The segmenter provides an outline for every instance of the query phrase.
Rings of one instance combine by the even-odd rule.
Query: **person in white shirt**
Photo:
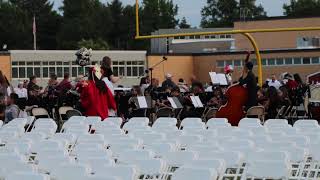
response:
[[[23,87],[23,82],[19,82],[18,87],[16,88],[14,88],[14,92],[18,95],[19,98],[26,98],[27,100],[28,96],[27,89]]]
[[[274,87],[278,90],[282,85],[276,78],[275,74],[274,73],[271,77],[271,79],[268,83],[269,88],[270,87]]]

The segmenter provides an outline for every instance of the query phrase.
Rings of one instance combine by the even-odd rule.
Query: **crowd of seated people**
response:
[[[185,117],[202,117],[203,113],[209,108],[218,109],[227,102],[227,97],[225,96],[228,86],[219,86],[209,83],[209,86],[205,85],[198,79],[194,76],[190,77],[189,85],[182,77],[176,83],[171,74],[166,74],[165,79],[161,84],[157,78],[150,79],[148,75],[141,79],[140,85],[133,86],[131,92],[119,91],[114,91],[114,83],[118,82],[120,78],[114,77],[111,68],[111,58],[104,57],[101,69],[102,79],[114,97],[117,107],[115,110],[109,109],[108,116],[118,116],[127,119],[132,117],[147,116],[155,116],[160,109],[165,108],[172,108],[173,113],[169,116],[175,116],[181,119]],[[54,117],[53,110],[63,106],[70,106],[84,113],[86,111],[81,108],[81,90],[85,81],[85,77],[80,77],[73,81],[70,80],[69,74],[64,74],[64,79],[59,82],[56,75],[51,75],[46,87],[42,88],[37,83],[37,76],[30,77],[28,81],[19,82],[17,87],[13,88],[0,70],[0,119],[7,122],[22,115],[20,112],[25,112],[26,106],[36,106],[45,108],[49,112],[50,116]],[[258,87],[255,94],[259,106],[263,106],[266,112],[266,119],[272,119],[277,117],[279,111],[283,106],[288,107],[297,106],[303,103],[304,97],[309,87],[303,83],[299,74],[287,74],[278,81],[274,74],[264,83],[262,87]],[[140,108],[135,99],[139,96],[149,97],[151,106],[146,109]],[[167,97],[176,97],[181,104],[182,108],[174,110]],[[190,97],[191,96],[198,96],[203,104],[203,108],[195,108]],[[239,83],[236,80],[233,84]]]

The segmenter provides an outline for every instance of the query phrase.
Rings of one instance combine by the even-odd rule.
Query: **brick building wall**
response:
[[[8,78],[9,81],[11,81],[11,61],[10,54],[7,52],[0,52],[0,69],[4,75]]]
[[[299,31],[297,32],[286,32],[264,33],[254,33],[252,34],[258,44],[260,49],[271,49],[292,48],[297,48],[296,44],[298,37],[320,37],[320,31]],[[316,27],[320,27],[320,17],[314,17],[310,18],[285,19],[279,19],[271,18],[268,20],[262,20],[242,22],[234,22],[234,29],[237,30],[260,29],[283,28]],[[236,34],[234,35],[236,47],[238,49],[252,49],[250,42],[244,36],[240,34]]]

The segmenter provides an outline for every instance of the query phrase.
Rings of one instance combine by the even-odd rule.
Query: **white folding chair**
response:
[[[0,119],[0,127],[2,127],[3,123],[2,119],[1,121]]]
[[[123,119],[119,117],[108,117],[110,118],[106,118],[103,122],[103,123],[106,122],[110,122],[114,124],[118,127],[120,127],[123,121]]]
[[[155,120],[157,121],[154,122],[152,127],[156,127],[154,128],[161,127],[176,126],[177,122],[178,122],[176,118],[162,117]]]
[[[239,123],[239,127],[259,127],[263,126],[261,124],[261,120],[257,118],[244,118],[242,119],[241,119]]]
[[[84,176],[88,176],[91,172],[91,168],[89,166],[82,164],[63,163],[62,163],[55,165],[58,166],[54,169],[53,170],[50,175],[51,176],[58,180],[75,179],[79,179]]]
[[[183,167],[174,172],[172,176],[172,180],[196,180],[194,179],[208,180],[217,179],[217,174],[215,170],[211,170],[201,169],[195,168]]]
[[[21,179],[26,180],[50,180],[50,177],[48,175],[35,173],[31,172],[14,172],[16,173],[8,174],[8,177],[7,175],[6,180],[23,180]]]
[[[297,128],[301,129],[308,128],[320,128],[319,124],[317,120],[307,119],[303,120],[299,120],[294,123],[294,127]]]
[[[163,155],[163,157],[166,161],[169,167],[170,171],[172,171],[176,168],[180,167],[192,160],[198,159],[197,158],[197,153],[189,151],[179,151],[177,152],[168,152]]]
[[[163,157],[164,154],[171,151],[176,151],[177,149],[176,145],[175,144],[167,143],[152,143],[154,144],[149,144],[145,147],[143,148],[145,149],[153,151],[155,153],[155,157],[159,157],[159,158]]]
[[[263,179],[286,179],[289,175],[289,165],[284,161],[269,161],[255,160],[257,161],[253,161],[252,164],[247,167],[246,176],[245,178],[248,179],[256,179],[254,178]]]
[[[198,144],[202,142],[202,137],[197,135],[184,135],[177,137],[176,141],[178,142],[176,143],[180,145],[180,148],[185,148],[189,146],[189,145]]]
[[[117,159],[119,164],[120,163],[127,164],[127,165],[135,162],[135,160],[149,160],[154,158],[155,156],[155,155],[152,151],[148,150],[128,150],[121,152],[119,157]]]
[[[150,159],[148,160],[135,160],[134,163],[137,167],[139,171],[138,172],[139,175],[142,179],[146,178],[151,179],[158,177],[162,177],[166,173],[168,166],[167,168],[166,162],[160,159]]]
[[[103,171],[97,171],[95,174],[95,175],[104,177],[108,177],[113,176],[121,178],[123,180],[135,180],[137,177],[137,172],[136,168],[132,166],[117,165],[115,166],[103,166],[105,167],[100,169]]]
[[[193,160],[188,163],[182,166],[185,167],[195,168],[208,169],[212,169],[216,170],[219,176],[223,176],[226,169],[226,164],[224,160],[222,159],[209,159],[205,160]]]
[[[211,120],[210,118],[206,124],[209,129],[213,128],[224,127],[230,127],[231,125],[232,124],[228,123],[228,119],[224,118],[211,118]]]
[[[223,159],[226,163],[226,167],[228,168],[232,168],[240,166],[243,162],[244,161],[244,157],[242,153],[238,151],[231,151],[227,150],[221,151],[214,151],[214,150],[212,151],[199,153],[198,158],[199,160],[216,159]]]
[[[58,155],[53,155],[51,156],[42,156],[37,158],[38,164],[38,170],[41,172],[45,173],[49,173],[51,174],[57,167],[59,165],[62,163],[74,163],[75,161],[75,159],[68,156]]]
[[[181,122],[180,129],[184,128],[183,129],[191,128],[204,129],[205,129],[205,123],[203,123],[201,118],[186,118]]]
[[[290,160],[289,154],[287,152],[283,151],[261,151],[257,152],[252,152],[247,156],[246,161],[248,164],[249,165],[250,165],[256,161],[258,160],[261,161],[278,161],[289,162]]]
[[[105,142],[105,140],[104,135],[100,134],[82,134],[84,135],[79,135],[77,141],[77,143],[81,144],[82,143],[87,143],[100,144],[104,144]]]
[[[288,121],[289,120],[283,119],[267,119],[269,120],[265,121],[264,126],[268,128],[277,127],[285,127],[289,126]]]
[[[101,117],[95,116],[89,116],[91,117],[87,117],[86,120],[87,121],[89,125],[95,126],[99,124],[100,122],[101,124]]]
[[[140,122],[146,125],[147,127],[149,124],[149,118],[145,117],[134,117],[130,119],[129,118],[129,122],[133,123],[134,122]]]

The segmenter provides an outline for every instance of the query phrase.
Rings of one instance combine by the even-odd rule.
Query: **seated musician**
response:
[[[250,56],[250,52],[248,52],[247,57],[245,61],[245,66],[244,66],[241,78],[239,80],[239,85],[241,85],[247,88],[248,94],[248,99],[245,108],[247,110],[252,107],[257,105],[257,83],[256,78],[252,70],[254,66],[252,62],[249,61]]]
[[[213,97],[209,100],[207,104],[209,107],[213,107],[219,109],[221,105],[222,105],[226,103],[226,99],[224,95],[221,87],[216,87],[215,89],[214,87],[213,93]]]
[[[139,105],[138,105],[136,100],[135,99],[136,97],[141,96],[142,96],[141,90],[140,86],[133,86],[132,90],[131,91],[131,96],[129,100],[128,101],[129,107],[128,111],[129,109],[129,118],[134,117],[144,117],[145,115],[145,110],[143,109],[139,109]]]

